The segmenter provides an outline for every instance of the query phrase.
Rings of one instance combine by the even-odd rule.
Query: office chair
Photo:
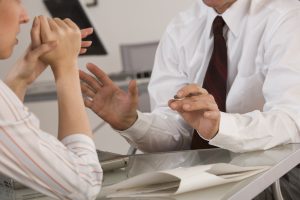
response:
[[[142,84],[138,84],[139,86],[139,110],[143,112],[151,112],[150,106],[150,102],[147,87],[147,79],[149,79],[151,75],[152,70],[154,63],[155,55],[158,44],[158,40],[154,42],[149,42],[134,44],[124,44],[120,46],[121,57],[123,70],[123,73],[131,75],[133,78],[137,79],[138,83],[139,83],[139,80],[144,80]]]
[[[139,93],[139,102],[138,109],[143,112],[150,112],[151,110],[150,105],[150,101],[147,87],[154,63],[155,55],[157,47],[159,42],[155,41],[156,42],[150,42],[134,44],[124,44],[120,46],[121,57],[123,69],[123,73],[128,74],[132,77],[136,79],[138,83]],[[137,149],[131,146],[128,151],[127,155],[132,155],[136,153]],[[140,80],[145,80],[141,83],[139,83]]]

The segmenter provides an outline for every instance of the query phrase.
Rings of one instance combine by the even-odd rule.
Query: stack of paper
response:
[[[220,163],[215,164],[194,166],[190,167],[178,168],[169,170],[146,173],[131,178],[106,188],[107,191],[109,191],[107,197],[148,197],[167,196],[174,195],[215,186],[227,183],[239,181],[262,172],[268,169],[268,166],[242,167],[230,164]]]

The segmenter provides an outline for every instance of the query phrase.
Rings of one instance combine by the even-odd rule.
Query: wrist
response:
[[[60,79],[58,78],[64,77],[64,78],[68,76],[72,77],[73,76],[78,74],[78,67],[77,62],[71,62],[73,63],[67,62],[69,63],[60,62],[58,63],[53,63],[55,64],[51,65],[51,69],[52,69],[55,80]]]
[[[136,111],[134,112],[136,113],[131,116],[128,116],[123,119],[125,120],[123,120],[119,123],[111,127],[114,128],[116,130],[123,131],[128,129],[132,126],[134,125],[138,118],[138,115]]]
[[[18,96],[21,101],[25,100],[24,99],[25,94],[27,89],[28,84],[27,84],[26,80],[19,78],[15,77],[15,78],[10,77],[6,77],[4,81],[5,84]]]

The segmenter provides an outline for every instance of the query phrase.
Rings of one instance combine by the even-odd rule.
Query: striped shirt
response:
[[[58,199],[83,200],[88,200],[96,198],[101,186],[103,174],[97,155],[94,142],[88,136],[81,134],[75,134],[67,137],[60,141],[53,136],[43,131],[39,127],[39,121],[24,105],[14,93],[0,80],[0,173],[9,176],[19,182],[51,197]]]

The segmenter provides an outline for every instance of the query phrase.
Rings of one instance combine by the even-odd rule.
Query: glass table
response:
[[[216,200],[242,200],[252,199],[270,185],[274,184],[275,193],[280,194],[279,186],[274,183],[281,177],[293,168],[300,163],[300,144],[288,144],[290,145],[279,146],[269,150],[244,153],[234,153],[227,150],[221,149],[195,150],[149,154],[141,154],[129,156],[127,165],[123,168],[113,170],[104,172],[104,177],[103,186],[97,200],[107,200],[112,198],[105,198],[107,193],[106,186],[110,185],[140,174],[153,171],[206,164],[219,163],[229,163],[241,166],[248,166],[267,165],[272,167],[264,172],[239,182],[231,183],[179,195],[161,198],[121,198],[123,200],[131,199],[158,200],[199,200],[203,199]],[[13,200],[27,200],[31,199],[38,200],[51,200],[51,198],[42,195],[30,189],[26,188],[14,190],[2,189],[0,184],[0,200]],[[120,198],[114,198],[119,200]]]
[[[267,171],[239,182],[231,183],[206,189],[173,196],[161,198],[137,198],[135,199],[156,200],[194,200],[208,200],[223,200],[227,199],[234,200],[241,200],[252,199],[269,186],[273,184],[273,189],[275,198],[280,199],[280,188],[277,181],[278,179],[300,163],[300,144],[292,144],[281,146],[265,151],[260,151],[245,153],[234,153],[227,150],[221,149],[194,150],[164,153],[135,155],[129,157],[128,166],[124,168],[105,173],[104,178],[103,187],[97,200],[106,200],[112,198],[106,198],[106,186],[113,184],[137,175],[147,172],[170,169],[180,167],[184,167],[193,166],[201,164],[224,163],[229,163],[241,166],[254,166],[258,165],[265,166],[271,166],[271,168]],[[134,198],[122,198],[122,200],[132,199]]]

